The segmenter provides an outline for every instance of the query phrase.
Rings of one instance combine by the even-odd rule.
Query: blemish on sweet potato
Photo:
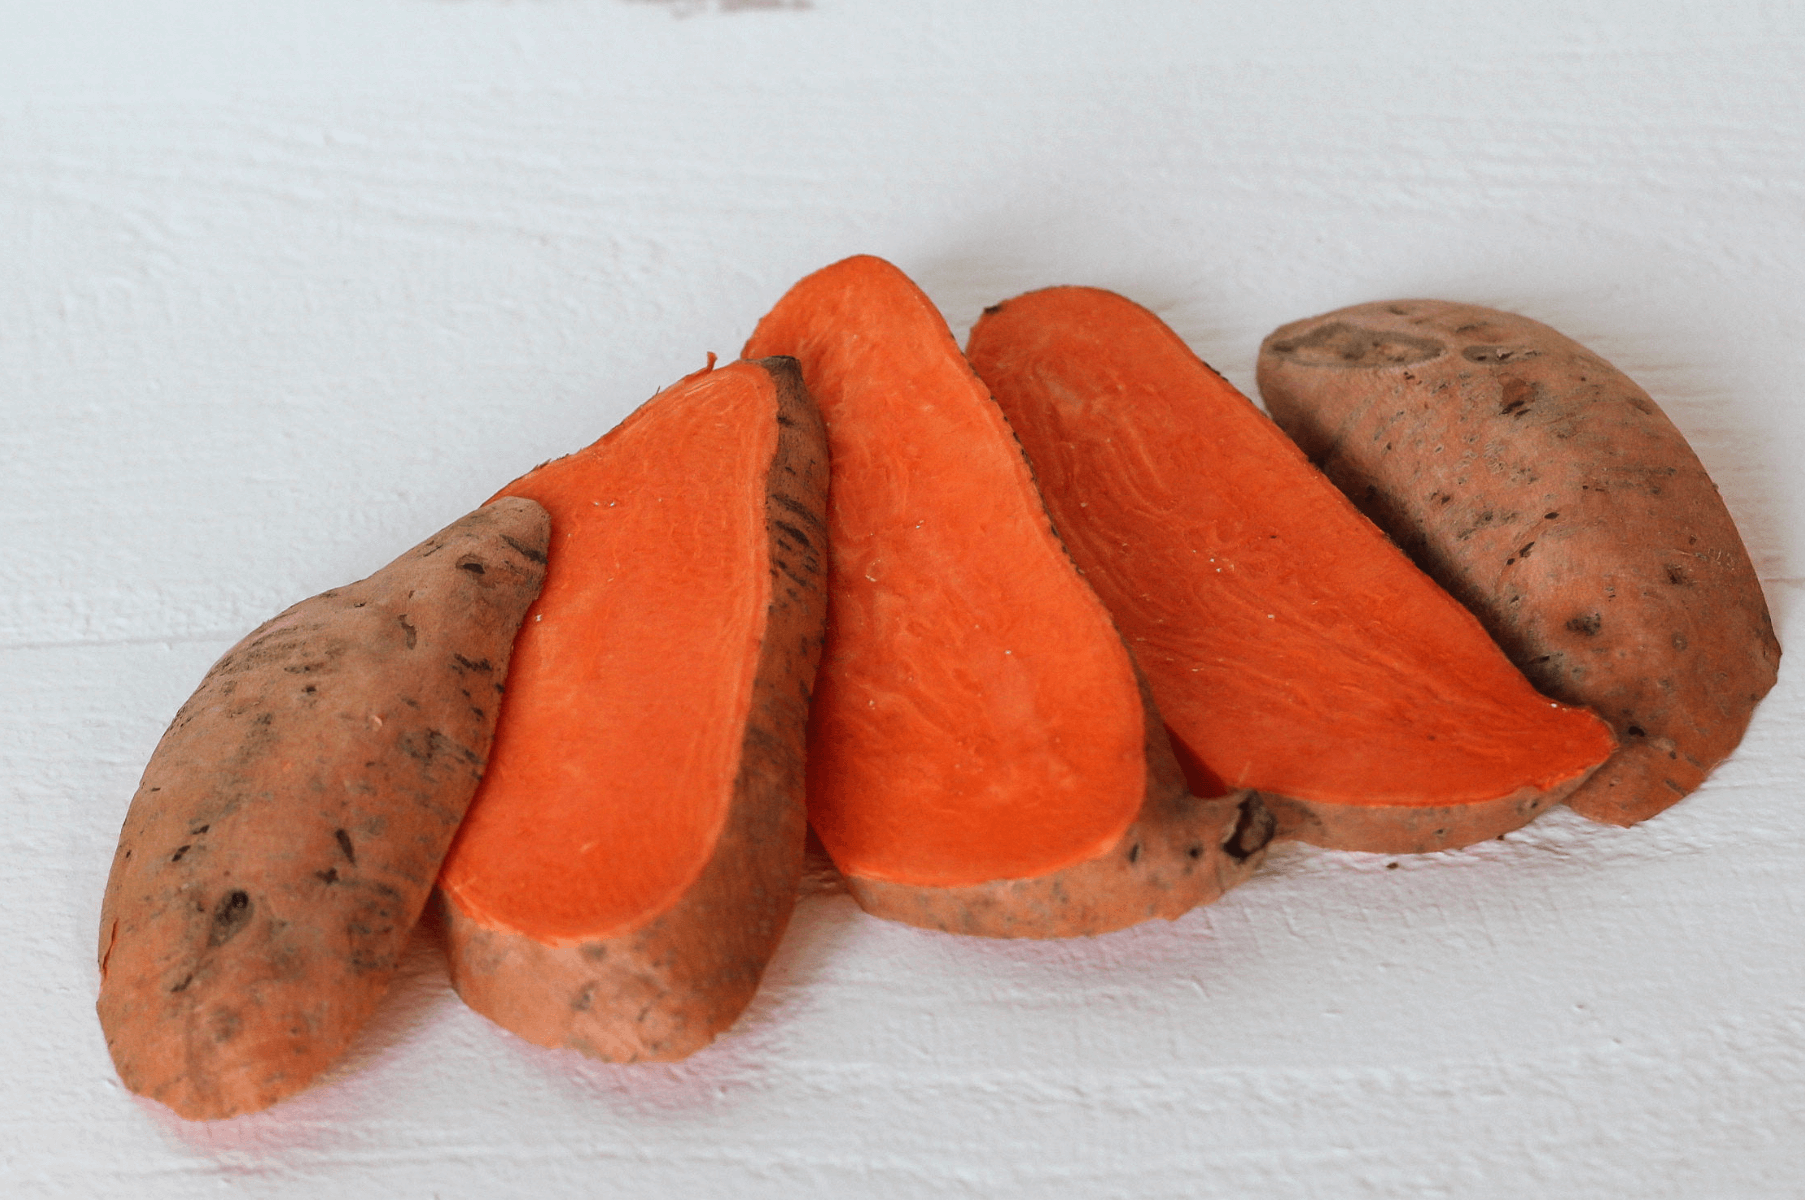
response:
[[[248,894],[242,890],[233,890],[222,897],[213,910],[207,943],[209,947],[218,947],[227,943],[240,932],[251,919],[254,911],[254,906]]]
[[[1565,624],[1566,629],[1587,637],[1596,637],[1600,632],[1603,626],[1602,614],[1596,612],[1578,614],[1568,619]]]

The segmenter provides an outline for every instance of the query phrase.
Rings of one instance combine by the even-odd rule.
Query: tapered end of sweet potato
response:
[[[215,1119],[258,1110],[306,1086],[341,1054],[380,999],[484,767],[516,628],[541,583],[550,528],[545,511],[531,501],[511,500],[481,508],[361,582],[303,601],[250,634],[215,665],[163,735],[126,818],[102,910],[98,1013],[123,1083],[190,1119]]]

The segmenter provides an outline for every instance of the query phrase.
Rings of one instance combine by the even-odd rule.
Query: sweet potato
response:
[[[1622,738],[1621,748],[1567,803],[1594,820],[1627,826],[1658,813],[1692,791],[1739,742],[1755,705],[1775,681],[1779,649],[1757,577],[1727,509],[1685,439],[1646,392],[1598,356],[1539,322],[1489,308],[1411,299],[1356,306],[1284,326],[1265,339],[1259,360],[1259,389],[1275,419],[1348,495],[1432,576],[1473,611],[1518,666],[1546,695],[1595,708]]]
[[[552,514],[553,540],[545,587],[520,635],[490,769],[441,875],[454,985],[467,1004],[523,1038],[616,1062],[674,1060],[700,1049],[734,1021],[752,996],[796,901],[805,846],[804,761],[807,706],[821,647],[827,457],[820,419],[792,361],[781,358],[705,370],[660,393],[588,449],[542,466],[504,490],[540,501]]]
[[[1174,917],[1214,897],[1250,872],[1270,833],[1270,818],[1257,798],[1242,793],[1206,800],[1188,794],[1157,715],[1118,632],[1059,541],[1007,422],[962,357],[938,311],[899,270],[878,258],[854,257],[799,282],[759,324],[744,353],[794,355],[826,419],[835,473],[828,514],[828,638],[809,731],[809,817],[860,905],[877,915],[934,928],[992,936],[1060,936],[1103,932],[1157,916]]]
[[[159,742],[125,820],[101,912],[99,1014],[119,1075],[128,1087],[194,1119],[222,1118],[262,1108],[304,1087],[338,1056],[380,999],[484,767],[516,628],[541,583],[548,525],[545,512],[529,500],[505,500],[480,508],[365,580],[300,602],[247,636],[212,668]]]
[[[1408,560],[1310,464],[1284,434],[1150,312],[1111,292],[1066,286],[1034,292],[988,309],[972,331],[967,353],[1027,450],[1056,525],[1142,663],[1195,792],[1258,788],[1286,833],[1329,847],[1395,853],[1461,846],[1518,827],[1575,787],[1614,749],[1608,729],[1588,712],[1552,704],[1533,690],[1471,615]]]

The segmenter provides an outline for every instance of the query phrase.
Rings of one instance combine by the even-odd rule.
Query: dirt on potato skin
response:
[[[1612,726],[1622,746],[1566,803],[1591,819],[1627,826],[1657,814],[1693,790],[1739,742],[1755,706],[1775,680],[1780,651],[1758,579],[1729,512],[1682,434],[1643,389],[1588,349],[1536,321],[1487,308],[1423,299],[1362,304],[1284,326],[1264,340],[1257,372],[1262,399],[1276,421],[1350,498],[1430,575],[1475,613],[1510,658],[1546,696],[1592,708]]]
[[[304,1087],[337,1058],[381,998],[485,765],[516,629],[542,581],[550,521],[537,503],[510,499],[474,511],[368,578],[299,603],[253,631],[214,665],[161,738],[126,817],[102,906],[98,1011],[116,1067],[125,1085],[191,1119],[218,1119],[260,1109]]]

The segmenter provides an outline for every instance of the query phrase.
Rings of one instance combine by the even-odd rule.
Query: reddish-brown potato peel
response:
[[[1623,745],[1567,803],[1593,819],[1626,826],[1658,813],[1690,792],[1738,744],[1755,705],[1776,679],[1779,650],[1760,585],[1729,512],[1682,435],[1646,392],[1602,359],[1543,324],[1493,309],[1438,301],[1410,300],[1359,305],[1284,326],[1265,339],[1258,386],[1273,417],[1344,492],[1428,572],[1473,612],[1538,689],[1564,702],[1591,706],[1614,727]]]
[[[213,667],[160,740],[126,818],[101,911],[99,1015],[119,1074],[127,1086],[193,1119],[221,1118],[262,1108],[306,1086],[342,1052],[381,997],[486,763],[516,628],[542,582],[547,514],[531,501],[507,498],[477,510],[368,578],[299,603],[247,636]]]

